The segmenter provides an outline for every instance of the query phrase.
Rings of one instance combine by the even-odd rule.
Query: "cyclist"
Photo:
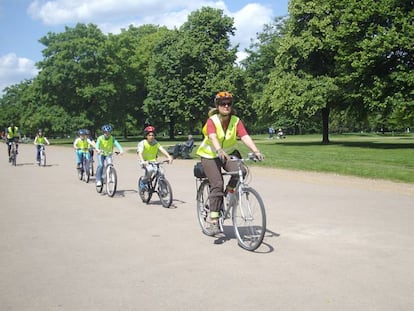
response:
[[[40,162],[40,150],[41,146],[46,144],[48,145],[50,144],[48,140],[43,134],[43,130],[41,129],[39,129],[37,134],[34,140],[34,144],[36,147],[36,161],[38,165]]]
[[[96,175],[96,185],[101,187],[102,183],[102,177],[103,167],[105,159],[108,155],[113,153],[113,148],[116,147],[122,156],[123,152],[123,148],[112,134],[111,134],[113,129],[111,125],[104,125],[101,129],[104,135],[99,136],[95,144],[95,148],[97,151],[98,165]]]
[[[86,138],[89,139],[90,143],[89,147],[90,159],[93,163],[94,150],[95,146],[95,142],[94,138],[91,137],[91,133],[90,130],[86,129],[85,128]]]
[[[82,129],[81,128],[78,132],[78,136],[75,140],[73,144],[76,154],[76,162],[77,160],[76,168],[78,169],[82,168],[81,167],[82,158],[84,155],[89,162],[90,158],[89,149],[92,144],[92,143],[86,136],[86,130]]]
[[[9,162],[11,161],[10,154],[11,150],[11,146],[12,142],[15,142],[16,144],[16,155],[18,152],[18,142],[22,141],[21,140],[21,135],[20,131],[18,127],[14,125],[14,122],[11,122],[10,126],[6,129],[6,142],[8,146],[8,152]]]
[[[218,221],[220,208],[223,202],[224,190],[224,181],[221,172],[221,168],[227,171],[237,171],[237,163],[233,161],[227,161],[230,155],[237,155],[240,159],[240,153],[235,149],[238,137],[255,155],[258,160],[263,160],[264,158],[245,128],[243,122],[236,116],[233,107],[233,95],[227,91],[222,91],[217,93],[214,100],[215,108],[211,109],[207,120],[202,130],[204,138],[197,151],[197,155],[201,156],[201,161],[205,174],[209,180],[211,189],[210,195],[210,215],[211,231],[215,233],[219,232],[219,228]],[[238,176],[232,175],[226,188],[226,192],[232,192],[237,183]]]
[[[165,148],[162,147],[155,138],[156,132],[155,127],[151,126],[147,126],[144,130],[144,134],[145,138],[138,143],[137,150],[137,154],[142,168],[145,169],[145,174],[143,179],[143,183],[140,185],[140,189],[144,190],[147,182],[151,177],[153,173],[153,167],[147,164],[152,161],[156,161],[159,152],[165,155],[168,159],[170,165],[173,161],[173,159]]]

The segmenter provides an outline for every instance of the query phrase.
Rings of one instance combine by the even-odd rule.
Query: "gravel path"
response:
[[[194,160],[177,160],[165,169],[174,191],[174,206],[168,210],[162,207],[156,197],[149,206],[140,202],[136,190],[137,177],[141,174],[135,155],[129,154],[114,158],[119,180],[118,192],[113,199],[95,192],[94,180],[87,184],[76,179],[74,152],[69,148],[51,146],[47,148],[48,166],[43,168],[34,164],[35,150],[33,145],[21,145],[17,168],[10,166],[6,159],[6,146],[2,143],[0,167],[1,196],[0,223],[0,310],[10,311],[41,310],[96,311],[129,310],[299,310],[376,310],[414,310],[414,270],[414,185],[322,174],[258,168],[253,168],[251,185],[260,192],[266,205],[268,228],[263,245],[255,252],[249,252],[238,247],[229,221],[225,223],[226,238],[204,237],[198,226],[195,210],[195,183],[192,173]]]

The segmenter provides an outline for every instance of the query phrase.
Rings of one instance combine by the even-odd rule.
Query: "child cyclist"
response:
[[[147,126],[144,130],[144,134],[145,138],[138,143],[137,150],[138,157],[140,161],[141,165],[145,170],[145,174],[143,180],[143,184],[139,185],[141,190],[145,189],[146,183],[150,179],[153,172],[153,166],[147,164],[150,162],[156,162],[159,151],[166,156],[169,161],[170,165],[173,161],[173,159],[165,148],[162,147],[155,138],[156,132],[155,127],[151,126]]]
[[[89,162],[90,158],[89,149],[92,144],[93,147],[93,142],[89,140],[86,136],[86,130],[82,129],[81,128],[78,132],[78,136],[75,140],[73,144],[73,148],[75,149],[76,155],[76,162],[77,160],[76,168],[79,169],[81,168],[82,157],[84,156]]]
[[[39,129],[37,134],[34,140],[34,145],[36,145],[36,161],[38,165],[40,162],[40,152],[41,146],[46,144],[48,145],[50,144],[48,140],[43,134],[43,130],[41,129]]]
[[[102,183],[102,175],[105,158],[109,155],[113,153],[113,148],[116,147],[122,156],[123,152],[123,149],[119,143],[114,136],[112,136],[112,125],[104,125],[101,129],[104,135],[99,136],[95,144],[95,148],[97,151],[98,165],[96,175],[96,185],[101,187]]]

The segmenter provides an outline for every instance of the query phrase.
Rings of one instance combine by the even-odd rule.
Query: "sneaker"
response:
[[[81,164],[79,163],[78,162],[76,168],[79,169],[81,168]]]
[[[145,182],[141,181],[140,184],[140,190],[143,191],[145,190],[147,185],[146,184]]]
[[[97,188],[98,187],[102,186],[102,181],[97,181],[96,184]]]
[[[208,230],[209,230],[212,235],[217,235],[215,234],[221,233],[220,226],[219,227],[219,223],[218,221],[216,222],[210,222]]]

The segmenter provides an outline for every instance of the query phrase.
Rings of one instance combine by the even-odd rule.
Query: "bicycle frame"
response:
[[[148,183],[149,188],[152,192],[156,192],[156,187],[158,183],[159,179],[164,178],[164,173],[163,169],[161,165],[164,162],[150,162],[149,165],[151,165],[155,168],[155,172],[151,177],[149,182]]]
[[[165,160],[161,162],[151,162],[147,164],[153,166],[155,171],[147,182],[147,187],[143,190],[138,188],[138,192],[143,202],[148,204],[151,199],[153,193],[157,193],[162,205],[165,207],[170,207],[172,203],[172,190],[171,186],[168,181],[165,177],[164,170],[161,165],[170,161]],[[139,179],[138,186],[139,187],[144,177],[142,175]]]

